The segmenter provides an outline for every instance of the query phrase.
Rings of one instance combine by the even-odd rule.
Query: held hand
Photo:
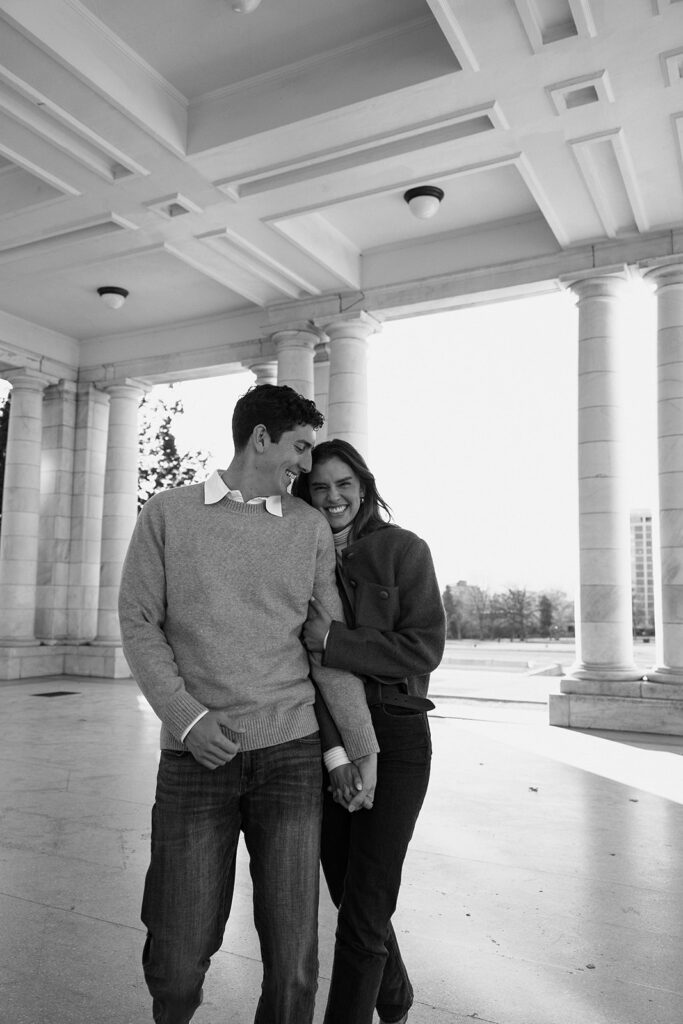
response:
[[[347,763],[329,771],[330,784],[329,788],[334,801],[347,809],[351,801],[363,788],[363,784],[359,770],[354,763]]]
[[[238,728],[233,725],[227,712],[223,711],[210,711],[197,721],[186,736],[184,742],[196,760],[205,767],[213,770],[233,759],[240,749],[240,742],[234,742],[227,737],[223,731],[223,727],[227,728],[236,733],[242,733],[245,729]]]
[[[309,605],[308,617],[303,627],[302,638],[304,644],[309,652],[322,652],[324,648],[324,640],[332,622],[332,618],[325,608],[316,598],[311,597]]]
[[[353,762],[358,768],[363,785],[363,789],[348,803],[348,809],[351,813],[357,810],[364,809],[371,810],[374,804],[374,797],[377,780],[377,754],[373,753],[359,758]]]

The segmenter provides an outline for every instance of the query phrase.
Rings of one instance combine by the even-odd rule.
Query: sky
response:
[[[578,549],[577,426],[577,311],[571,293],[563,292],[390,322],[368,342],[369,436],[368,462],[398,524],[419,534],[429,543],[441,587],[463,580],[494,592],[514,587],[537,591],[558,589],[574,596],[577,584]],[[654,508],[656,499],[656,301],[641,282],[634,282],[629,296],[624,339],[628,349],[627,411],[629,467],[627,490],[631,508]],[[248,372],[215,379],[177,384],[173,390],[182,400],[186,414],[174,424],[179,446],[212,453],[207,469],[224,468],[231,459],[230,419],[235,401],[254,381]]]

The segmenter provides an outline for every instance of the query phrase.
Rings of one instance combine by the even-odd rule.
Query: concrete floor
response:
[[[628,734],[585,734],[549,728],[543,704],[472,700],[444,695],[432,717],[435,758],[431,790],[408,857],[396,925],[417,994],[409,1024],[681,1024],[683,1012],[683,741]],[[147,858],[159,724],[131,681],[44,678],[0,685],[3,710],[0,779],[0,1023],[9,1024],[136,1024],[152,1020],[138,961],[144,937],[137,913]],[[260,977],[258,947],[251,919],[249,875],[242,849],[235,903],[222,950],[214,959],[196,1024],[251,1024]],[[316,1022],[321,1021],[329,975],[335,921],[325,894],[320,912],[321,976]]]

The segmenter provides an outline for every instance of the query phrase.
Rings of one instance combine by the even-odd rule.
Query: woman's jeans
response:
[[[318,974],[317,937],[321,795],[322,788],[320,742],[317,734],[268,748],[240,753],[231,761],[214,771],[202,767],[189,753],[162,751],[152,821],[152,854],[143,897],[142,918],[148,932],[143,955],[144,974],[153,1000],[153,1019],[158,1024],[187,1024],[201,1001],[203,980],[212,956],[220,947],[231,906],[235,876],[235,861],[240,829],[244,832],[253,884],[254,919],[260,942],[263,967],[263,984],[254,1024],[311,1024]]]
[[[400,888],[402,865],[428,785],[431,756],[430,732],[426,714],[379,706],[370,709],[380,749],[374,809],[349,813],[324,794],[321,861],[331,897],[339,909],[332,977],[324,1024],[371,1024],[375,1007],[383,1021],[397,1021],[413,1004],[413,992],[391,923]]]

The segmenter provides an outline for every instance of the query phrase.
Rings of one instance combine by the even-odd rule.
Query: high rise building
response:
[[[635,632],[654,631],[654,590],[653,567],[652,514],[649,510],[631,510],[630,519],[632,588],[633,602],[633,624]]]

